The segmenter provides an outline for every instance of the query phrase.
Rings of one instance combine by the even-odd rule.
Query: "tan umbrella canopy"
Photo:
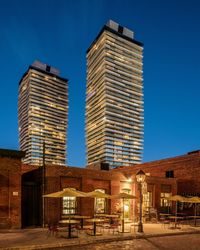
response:
[[[136,199],[137,197],[133,195],[125,193],[121,192],[123,193],[121,193],[114,195],[111,196],[111,199],[122,199],[123,201],[123,210],[122,217],[123,215],[122,220],[122,231],[124,234],[124,200],[127,199]]]
[[[137,197],[133,195],[125,193],[120,193],[116,195],[112,195],[111,198],[112,199],[136,199]]]
[[[168,198],[168,200],[172,201],[176,201],[176,208],[175,212],[176,218],[177,216],[177,204],[178,200],[180,202],[185,202],[186,198],[180,195],[175,195]],[[175,222],[177,222],[177,218],[175,220]]]
[[[192,196],[194,197],[185,198],[185,201],[184,202],[190,203],[194,203],[195,204],[194,207],[194,224],[196,227],[196,214],[197,216],[196,205],[198,203],[200,203],[200,198],[196,196]]]
[[[86,197],[86,194],[84,192],[78,191],[72,188],[66,188],[61,191],[56,192],[44,195],[42,196],[45,198],[55,198],[70,197]],[[70,219],[70,214],[69,216],[69,221]]]
[[[86,193],[86,196],[84,197],[93,198],[103,198],[110,199],[111,197],[111,195],[103,193],[104,192],[97,191],[94,191]],[[95,218],[95,214],[94,212],[94,216]]]
[[[44,195],[43,196],[43,197],[52,198],[70,197],[86,197],[86,193],[72,189],[73,188],[66,188],[61,191],[56,192]]]
[[[183,202],[194,203],[200,203],[200,198],[196,196],[192,196],[194,197],[185,198],[185,201]]]
[[[186,198],[180,195],[174,195],[170,197],[169,196],[168,200],[173,201],[175,201],[184,202]]]
[[[105,198],[110,199],[111,197],[111,195],[103,193],[104,192],[97,191],[93,191],[91,192],[85,193],[86,196],[84,197],[97,198]]]

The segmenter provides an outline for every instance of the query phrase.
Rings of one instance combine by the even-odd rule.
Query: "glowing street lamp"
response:
[[[143,233],[142,215],[142,204],[143,200],[142,193],[142,184],[145,180],[145,173],[141,170],[139,170],[136,174],[136,179],[139,185],[140,199],[140,203],[139,216],[138,231],[139,233]]]

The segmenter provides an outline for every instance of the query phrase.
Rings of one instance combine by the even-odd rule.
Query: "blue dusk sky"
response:
[[[144,162],[181,155],[194,150],[200,149],[200,14],[200,1],[169,0],[165,1],[145,0],[41,0],[1,0],[0,15],[0,69],[1,75],[0,82],[1,86],[0,97],[0,148],[11,149],[19,149],[18,134],[17,102],[18,98],[18,83],[23,74],[34,60],[39,60],[60,69],[61,76],[69,79],[69,117],[68,140],[68,166],[85,166],[85,142],[84,129],[86,78],[86,51],[104,24],[111,19],[135,32],[135,39],[144,43],[144,151],[143,158]]]

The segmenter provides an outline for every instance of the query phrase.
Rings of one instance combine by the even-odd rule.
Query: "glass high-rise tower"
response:
[[[59,76],[59,71],[55,68],[37,61],[36,60],[29,68],[25,74],[24,74],[19,83],[18,110],[19,136],[20,146],[20,150],[27,152],[23,161],[25,163],[35,165],[42,165],[43,161],[43,148],[45,143],[45,163],[48,164],[66,165],[66,141],[68,121],[68,80]]]
[[[110,20],[102,29],[87,51],[87,82],[86,105],[86,137],[87,159],[87,164],[98,162],[102,162],[109,163],[111,167],[122,165],[129,165],[141,163],[143,150],[143,133],[144,127],[143,110],[143,44],[135,40],[133,31],[121,26],[114,21]]]

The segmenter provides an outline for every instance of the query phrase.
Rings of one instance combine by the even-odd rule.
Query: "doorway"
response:
[[[29,227],[34,227],[41,226],[42,224],[42,209],[41,186],[39,182],[34,180],[33,175],[32,177],[31,172],[28,173],[23,175],[22,178],[22,199],[21,206],[22,224],[22,228]]]

